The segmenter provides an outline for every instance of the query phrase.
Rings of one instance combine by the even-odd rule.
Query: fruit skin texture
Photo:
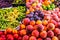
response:
[[[51,40],[51,38],[47,38],[44,40]]]
[[[38,40],[44,40],[42,38],[38,38]]]
[[[50,30],[47,32],[47,34],[49,37],[53,37],[54,36],[54,32]]]
[[[22,40],[22,37],[18,37],[18,40]]]
[[[59,40],[55,35],[53,38],[52,36],[52,40]]]
[[[49,24],[48,23],[48,21],[47,20],[43,20],[42,24],[45,25]]]
[[[4,32],[0,31],[0,35],[4,34],[2,33]]]
[[[39,32],[44,30],[44,26],[41,24],[39,25],[37,25],[37,29]]]
[[[47,26],[48,30],[54,30],[55,29],[55,25],[53,23],[49,23]]]
[[[24,29],[20,31],[19,32],[19,33],[22,37],[22,35],[26,35],[26,30]]]
[[[14,38],[18,38],[18,34],[14,34]]]
[[[35,25],[35,21],[30,21],[30,25]]]
[[[39,32],[37,30],[33,30],[32,33],[33,36],[38,37],[39,36]]]
[[[23,24],[24,24],[26,25],[30,23],[30,19],[29,18],[25,18],[24,20],[23,18]]]
[[[13,36],[10,34],[7,35],[7,40],[14,40]]]
[[[28,39],[31,40],[37,40],[36,37],[32,36]]]
[[[32,32],[33,28],[33,26],[32,25],[28,25],[26,28],[27,32],[30,33]]]
[[[8,28],[6,29],[7,33],[11,33],[12,31],[12,29],[10,28]]]
[[[21,24],[20,27],[20,29],[25,29],[25,25],[23,24]]]
[[[45,31],[44,31],[40,32],[41,39],[42,38],[46,38],[47,36],[47,32]]]
[[[60,29],[59,28],[55,28],[54,31],[55,34],[60,34]]]
[[[19,32],[16,30],[12,30],[13,35],[14,34],[17,34]]]
[[[36,23],[37,25],[42,24],[42,21],[41,20],[37,20]]]
[[[30,38],[28,37],[30,36],[26,35],[22,37],[24,38],[21,40],[28,40]]]
[[[58,27],[58,23],[54,20],[50,20],[50,23],[52,23],[56,26],[54,27]]]

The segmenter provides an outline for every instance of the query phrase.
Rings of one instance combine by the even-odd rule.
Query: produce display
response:
[[[25,17],[25,6],[23,7],[24,6],[20,6],[13,8],[11,8],[7,9],[9,8],[4,9],[0,9],[0,30],[1,30],[5,29],[9,27],[16,28],[19,24],[19,23],[22,19],[23,18]]]
[[[20,3],[20,6],[9,8],[7,8],[5,9],[6,8],[0,9],[0,30],[4,30],[5,31],[0,31],[0,40],[60,40],[60,0],[13,0],[14,1],[10,0],[5,0],[5,2],[11,3],[14,4],[18,5],[17,4],[19,5]],[[21,4],[25,4],[27,5],[25,6],[21,6]],[[24,2],[26,1],[26,3]]]

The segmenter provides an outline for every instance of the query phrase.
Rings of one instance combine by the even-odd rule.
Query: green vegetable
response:
[[[19,22],[25,17],[25,13],[26,9],[25,11],[25,6],[18,6],[18,7],[7,9],[0,9],[0,30],[3,30],[7,28],[7,27],[16,28],[19,24]]]

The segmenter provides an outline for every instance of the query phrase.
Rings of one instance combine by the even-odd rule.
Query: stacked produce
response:
[[[29,14],[25,14],[27,15],[25,16],[31,20],[43,20],[44,16],[44,14],[39,10],[35,10],[37,11],[31,12]]]
[[[1,30],[6,29],[4,31],[0,31],[0,40],[60,40],[60,7],[59,9],[60,5],[59,1],[60,2],[59,0],[58,0],[26,0],[26,4],[27,12],[25,8],[25,6],[21,6],[15,7],[8,9],[10,8],[4,9],[0,9],[0,28]],[[13,0],[15,1],[9,0],[5,0],[5,2],[10,2],[8,3],[13,2],[13,4],[24,4],[25,3],[24,0],[23,1],[21,0]],[[25,15],[25,10],[26,12],[26,13]]]
[[[20,6],[13,8],[11,8],[7,9],[9,8],[4,9],[0,9],[0,30],[2,30],[8,28],[8,27],[15,28],[20,24],[18,23],[22,20],[21,19],[25,17],[25,6],[23,7],[24,6]]]
[[[46,20],[41,21],[41,20],[34,21],[33,19],[31,22],[29,18],[24,18],[22,22],[22,25],[21,23],[19,27],[21,28],[18,30],[18,31],[14,29],[12,30],[11,28],[7,28],[4,32],[0,32],[0,39],[3,40],[60,40],[60,28],[54,24],[55,21],[54,20],[50,22],[49,22]],[[54,21],[54,22],[53,23],[53,21]],[[59,23],[59,25],[60,25],[60,24]]]

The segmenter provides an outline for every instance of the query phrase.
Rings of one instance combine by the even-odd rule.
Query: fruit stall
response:
[[[0,40],[60,40],[60,0],[0,0]]]

